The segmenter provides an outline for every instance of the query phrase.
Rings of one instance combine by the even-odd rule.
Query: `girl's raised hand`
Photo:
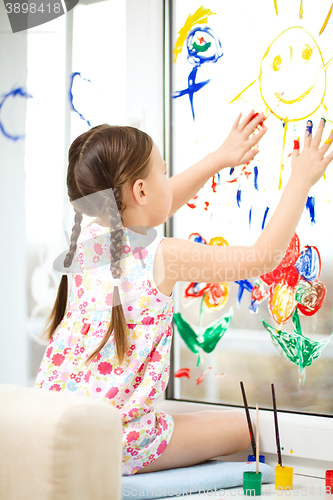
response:
[[[260,140],[267,130],[267,126],[261,125],[262,129],[255,133],[256,129],[260,125],[264,118],[263,112],[254,117],[254,110],[252,110],[244,119],[241,123],[239,123],[242,113],[240,113],[233,125],[229,134],[221,146],[213,153],[218,170],[229,167],[233,167],[247,163],[251,161],[259,151],[259,149],[254,147]]]
[[[315,135],[313,138],[312,133],[307,130],[305,134],[304,145],[302,152],[300,154],[299,147],[294,148],[292,155],[291,170],[291,176],[297,183],[304,182],[309,189],[321,178],[330,162],[333,160],[333,151],[325,157],[325,155],[333,141],[333,130],[320,148],[319,148],[325,123],[325,119],[321,119]],[[296,146],[298,145],[296,140]]]

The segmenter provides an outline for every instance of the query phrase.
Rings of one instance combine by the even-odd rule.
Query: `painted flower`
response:
[[[77,384],[72,380],[69,383],[68,381],[67,387],[69,391],[73,392],[77,390],[78,388]]]
[[[147,316],[142,319],[142,324],[146,325],[150,325],[154,324],[155,320],[154,322],[154,317],[148,316]]]
[[[119,390],[117,387],[111,387],[105,395],[106,398],[112,399],[118,394]]]
[[[132,431],[128,433],[126,437],[127,442],[130,443],[132,441],[136,441],[138,440],[140,436],[139,432],[135,431]]]
[[[101,255],[103,254],[103,249],[101,244],[99,243],[94,243],[94,250],[96,254],[100,256]]]
[[[111,363],[107,362],[103,362],[98,365],[98,370],[101,375],[105,375],[110,374],[112,370],[112,366]]]
[[[130,247],[126,244],[122,246],[122,252],[126,254],[129,253],[130,253]]]
[[[146,249],[146,248],[140,246],[134,248],[133,253],[134,258],[138,260],[142,260],[147,257],[148,253],[148,252]]]
[[[134,286],[132,282],[128,281],[123,281],[125,282],[121,283],[121,290],[126,293],[126,292],[130,292],[132,290],[133,286]]]
[[[59,391],[57,392],[61,391],[61,388],[59,384],[53,384],[50,388],[50,390],[55,391]]]
[[[185,290],[184,294],[186,299],[189,299],[203,296],[206,309],[215,311],[224,307],[228,299],[229,293],[229,283],[199,283],[191,282]],[[215,237],[210,240],[209,245],[219,245],[224,246],[229,244],[223,237]],[[207,244],[206,240],[198,233],[192,233],[188,239],[195,242]]]
[[[166,449],[167,445],[166,439],[165,441],[164,439],[158,447],[157,450],[157,454],[160,455],[161,455],[164,450]]]
[[[81,285],[82,281],[82,276],[80,275],[75,275],[75,283],[77,288]]]
[[[139,299],[138,303],[140,307],[141,308],[145,308],[149,306],[150,304],[150,298],[147,296],[141,296],[140,301]]]
[[[63,362],[65,360],[65,356],[62,356],[64,355],[57,353],[59,354],[55,354],[52,358],[52,363],[56,366],[60,366]]]
[[[307,246],[300,250],[300,243],[298,235],[295,233],[280,264],[271,272],[260,276],[261,280],[270,287],[269,294],[269,309],[275,321],[279,324],[285,324],[294,312],[296,308],[305,315],[310,316],[314,315],[321,307],[326,295],[326,289],[324,284],[316,279],[321,273],[321,261],[319,250],[313,246]]]

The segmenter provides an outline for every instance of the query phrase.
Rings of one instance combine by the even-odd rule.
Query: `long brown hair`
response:
[[[102,218],[108,214],[110,229],[110,268],[113,278],[120,278],[121,271],[120,264],[122,249],[123,225],[123,213],[126,207],[122,202],[123,188],[128,182],[131,186],[139,178],[145,179],[148,175],[149,171],[148,161],[153,147],[153,142],[150,136],[134,127],[103,124],[95,127],[77,137],[70,147],[68,156],[67,185],[69,198],[74,207],[75,213],[75,221],[70,240],[70,247],[64,261],[64,267],[68,268],[72,264],[77,245],[77,241],[81,231],[82,214],[92,217],[96,216]],[[89,363],[102,350],[114,330],[118,360],[121,365],[129,346],[127,337],[128,329],[122,305],[120,299],[118,285],[113,288],[113,297],[111,321],[100,345],[87,359],[85,364]],[[68,287],[67,273],[62,275],[53,309],[46,322],[43,334],[50,340],[55,330],[62,320],[66,310]],[[75,200],[110,189],[111,187],[118,210],[103,194],[88,198],[98,201],[75,204]]]

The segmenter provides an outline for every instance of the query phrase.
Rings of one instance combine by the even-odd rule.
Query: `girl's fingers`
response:
[[[237,118],[232,127],[232,130],[236,130],[239,124],[240,119],[242,115],[242,113],[240,113]]]
[[[261,122],[263,121],[264,117],[263,113],[259,113],[255,118],[251,119],[248,123],[244,129],[244,134],[245,132],[246,136],[250,136],[256,129]]]
[[[306,128],[304,140],[304,149],[309,148],[311,144],[312,138],[312,134],[313,122],[310,120],[309,119],[306,123]]]
[[[333,141],[333,130],[332,130],[329,136],[325,141],[321,147],[320,150],[322,152],[323,156],[327,151],[331,145]]]
[[[249,147],[252,147],[259,142],[259,141],[266,132],[267,131],[267,127],[265,126],[263,126],[261,130],[254,135],[254,136],[249,139],[248,143]]]
[[[249,122],[254,114],[254,110],[252,109],[250,113],[246,116],[242,122],[241,122],[239,127],[240,131],[243,131],[245,127]]]
[[[328,165],[333,159],[333,152],[330,153],[330,154],[325,157],[323,161],[325,161],[326,165]]]
[[[294,160],[299,156],[300,152],[299,146],[299,142],[298,140],[294,140],[294,148],[292,152],[292,160]]]
[[[319,124],[315,135],[313,139],[312,140],[312,144],[317,148],[319,147],[321,140],[325,123],[325,121],[322,117]]]
[[[250,149],[243,157],[241,163],[241,164],[245,164],[249,162],[259,153],[259,149],[257,148],[253,148],[255,149]]]

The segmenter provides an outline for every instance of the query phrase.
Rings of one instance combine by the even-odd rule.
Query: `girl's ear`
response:
[[[134,183],[132,189],[132,193],[135,200],[139,205],[145,205],[146,201],[147,201],[146,190],[144,180],[140,179],[137,179]]]

